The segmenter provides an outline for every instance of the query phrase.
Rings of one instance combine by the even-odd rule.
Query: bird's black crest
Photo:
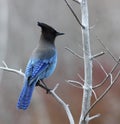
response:
[[[37,25],[41,27],[42,29],[46,29],[52,31],[53,32],[57,32],[55,29],[48,25],[44,23],[38,22],[37,21]]]
[[[57,32],[55,29],[48,25],[44,23],[38,22],[37,21],[37,25],[42,28],[42,30],[46,31],[50,31],[52,33],[56,35],[54,36],[63,35],[65,34],[63,33]]]

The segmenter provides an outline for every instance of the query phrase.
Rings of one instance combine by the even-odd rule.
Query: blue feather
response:
[[[57,61],[57,58],[56,53],[55,55],[47,60],[30,59],[27,65],[25,73],[24,85],[20,94],[17,105],[17,108],[25,110],[27,109],[30,103],[32,96],[32,94],[37,82],[42,79],[49,77],[53,72],[55,69]]]
[[[35,87],[36,83],[34,83],[31,85],[29,85],[27,80],[26,80],[23,87],[21,92],[19,98],[17,105],[18,108],[21,109],[26,110],[28,107],[30,103],[32,96],[33,91]]]

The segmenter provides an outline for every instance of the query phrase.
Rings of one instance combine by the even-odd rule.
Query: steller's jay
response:
[[[51,75],[54,71],[56,66],[57,60],[57,54],[54,41],[55,41],[56,36],[61,35],[65,34],[64,33],[60,33],[56,31],[56,30],[44,23],[42,23],[38,22],[38,26],[40,26],[42,30],[41,31],[41,35],[39,43],[35,49],[34,50],[30,58],[26,68],[24,80],[24,85],[20,94],[17,105],[17,108],[21,109],[26,110],[30,104],[31,99],[33,91],[35,87],[36,86],[40,86],[48,91],[49,90],[43,80]]]

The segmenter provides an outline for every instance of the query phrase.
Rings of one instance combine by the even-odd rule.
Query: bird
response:
[[[47,78],[52,75],[56,67],[57,61],[57,51],[55,45],[55,41],[56,37],[60,35],[64,35],[64,33],[61,33],[57,31],[52,27],[46,24],[41,22],[37,22],[37,24],[40,28],[41,26],[41,34],[39,42],[36,47],[33,51],[31,56],[26,67],[24,79],[24,84],[20,93],[17,104],[17,108],[20,109],[25,110],[29,107],[31,100],[33,92],[36,86],[39,86],[45,89],[46,89],[47,92],[49,92],[49,88],[47,86],[44,82],[44,79]]]

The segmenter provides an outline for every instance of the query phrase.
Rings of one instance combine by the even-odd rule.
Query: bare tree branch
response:
[[[75,2],[79,4],[81,3],[77,0],[72,0]]]
[[[99,57],[105,54],[106,53],[103,52],[99,53],[95,55],[92,56],[91,59]]]
[[[118,61],[111,52],[104,44],[96,35],[97,39],[105,49],[111,56],[115,62],[119,62]]]
[[[85,27],[83,26],[75,13],[72,8],[67,1],[68,0],[64,0],[70,10],[77,21],[82,28],[85,29]]]
[[[93,60],[96,61],[99,65],[101,69],[102,69],[106,76],[108,75],[102,64],[96,59]]]
[[[97,100],[97,96],[94,90],[94,89],[91,88],[92,91],[96,100]]]
[[[113,76],[114,75],[110,74],[110,81],[111,85],[113,82]]]
[[[84,58],[73,51],[73,50],[67,47],[64,48],[74,55],[80,59],[82,59]]]
[[[18,74],[22,76],[24,76],[24,74],[21,69],[19,70],[13,69],[8,67],[6,63],[3,61],[3,65],[5,66],[0,66],[0,69],[5,71],[12,72]]]
[[[77,81],[71,80],[67,80],[65,81],[75,87],[80,88],[84,89],[83,88],[83,84]]]
[[[85,29],[82,28],[82,39],[84,55],[84,78],[85,76],[84,81],[85,79],[84,83],[84,87],[85,87],[83,91],[82,107],[81,112],[80,118],[79,120],[79,124],[88,124],[89,113],[85,119],[84,117],[90,106],[91,102],[92,90],[91,91],[92,83],[92,66],[91,51],[90,41],[89,28],[89,20],[88,16],[89,18],[88,9],[87,0],[81,0],[80,7],[81,7],[81,11],[82,23],[85,27]]]
[[[77,74],[81,81],[82,80],[84,83],[84,80],[80,74],[79,73]]]
[[[89,117],[89,121],[90,121],[96,118],[100,117],[100,114],[96,114],[98,115],[95,115],[91,117]]]
[[[70,124],[74,124],[74,121],[73,117],[69,108],[69,105],[64,102],[55,92],[59,85],[58,83],[54,88],[54,89],[50,91],[50,93],[57,101],[58,102],[61,104],[66,112],[67,116],[69,120]]]

